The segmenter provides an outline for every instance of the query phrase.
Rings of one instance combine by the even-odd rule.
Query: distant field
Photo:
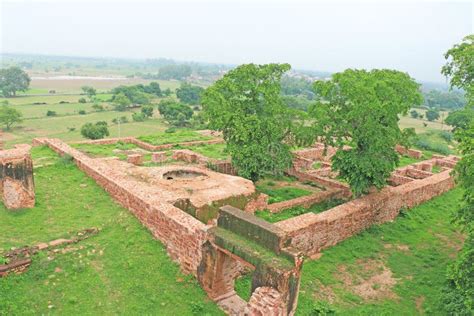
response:
[[[415,119],[414,119],[410,117],[402,117],[400,120],[400,127],[403,128],[415,128],[416,133],[421,133],[426,132],[432,130],[451,130],[451,127],[447,125],[437,121],[431,122],[425,120]],[[426,127],[422,124],[425,123],[428,125]]]
[[[102,92],[107,91],[120,85],[125,85],[148,84],[151,82],[158,82],[163,90],[169,88],[174,91],[181,84],[177,81],[152,80],[136,79],[126,79],[95,80],[87,79],[64,79],[60,80],[50,79],[33,79],[31,83],[31,88],[35,91],[54,90],[58,93],[77,93],[81,92],[81,87],[86,85],[91,86]]]
[[[153,134],[165,130],[168,126],[164,121],[158,118],[148,120],[144,122],[132,122],[131,116],[132,112],[123,112],[108,111],[104,112],[96,112],[84,115],[79,115],[56,117],[46,117],[38,119],[33,119],[25,120],[20,126],[16,127],[9,133],[4,133],[3,137],[7,147],[17,143],[31,142],[34,137],[51,137],[60,138],[66,141],[76,141],[85,139],[80,134],[80,129],[82,125],[88,122],[106,121],[109,125],[110,137],[129,136],[136,136],[146,134]],[[120,127],[111,123],[113,119],[126,115],[131,123],[120,124]],[[75,131],[69,131],[69,128],[75,128]]]

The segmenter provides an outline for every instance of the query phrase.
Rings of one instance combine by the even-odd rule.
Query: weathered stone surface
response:
[[[141,154],[132,154],[127,156],[127,162],[135,165],[139,166],[143,164],[143,155]]]
[[[157,163],[161,163],[167,160],[166,152],[153,152],[151,158],[152,162]]]
[[[15,149],[6,150],[0,151],[0,187],[2,199],[5,206],[9,209],[29,208],[34,207],[35,202],[35,198],[33,174],[33,166],[30,153],[29,152],[31,146],[27,145],[17,145]]]

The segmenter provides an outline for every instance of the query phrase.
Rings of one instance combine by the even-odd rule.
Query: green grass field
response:
[[[129,211],[116,204],[109,195],[72,164],[63,162],[54,152],[45,148],[33,148],[33,157],[36,165],[41,164],[45,167],[35,168],[36,205],[33,209],[11,212],[0,206],[0,252],[17,247],[69,236],[75,232],[86,228],[97,227],[101,229],[99,234],[78,243],[73,251],[66,253],[39,254],[34,257],[30,269],[24,274],[0,278],[0,315],[51,314],[75,315],[82,314],[116,314],[209,315],[224,315],[214,303],[209,300],[194,278],[180,273],[178,265],[169,258],[163,245],[150,234]]]

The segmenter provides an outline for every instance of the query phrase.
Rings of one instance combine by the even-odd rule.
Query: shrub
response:
[[[450,142],[452,141],[453,135],[451,132],[447,131],[441,131],[439,135],[441,135],[439,136],[445,140],[445,141]]]
[[[74,127],[69,127],[67,128],[69,132],[72,132],[76,130],[76,128]]]
[[[104,106],[101,105],[97,103],[94,103],[92,106],[92,108],[96,110],[97,111],[104,111]]]
[[[165,133],[175,133],[177,131],[176,127],[171,127],[167,129],[166,128]]]
[[[133,113],[132,116],[133,121],[138,122],[143,122],[145,119],[146,118],[144,113],[140,112],[136,112],[138,113]]]
[[[415,143],[415,146],[423,150],[427,150],[435,152],[443,155],[447,155],[451,154],[451,151],[447,145],[438,143],[434,143],[426,139],[420,138],[422,139],[418,139]]]
[[[86,113],[86,111],[84,110],[80,110],[77,112],[81,115],[85,115]]]
[[[71,102],[65,101],[60,101],[59,104],[67,104]]]
[[[109,135],[109,131],[107,125],[107,123],[103,121],[99,121],[101,122],[96,122],[95,124],[91,123],[88,123],[84,124],[81,128],[81,135],[86,138],[91,139],[99,139],[104,138],[104,137]]]
[[[151,117],[153,114],[153,106],[149,105],[143,105],[141,108],[141,113],[146,117]]]
[[[55,116],[58,114],[54,111],[48,110],[46,114],[46,116],[53,117],[51,116]]]
[[[87,103],[87,100],[83,97],[82,97],[77,101],[80,103]]]

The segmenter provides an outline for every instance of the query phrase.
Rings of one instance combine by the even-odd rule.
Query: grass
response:
[[[314,192],[309,190],[297,187],[291,186],[289,185],[293,182],[293,178],[291,181],[278,180],[270,178],[259,181],[256,185],[257,190],[269,196],[268,200],[269,204],[280,202],[312,194]]]
[[[169,258],[163,245],[152,237],[148,230],[142,226],[130,212],[112,201],[109,195],[72,164],[61,161],[51,150],[44,148],[33,148],[35,162],[47,159],[51,165],[35,169],[35,177],[37,202],[35,208],[13,212],[0,207],[0,248],[4,251],[13,246],[17,247],[69,236],[73,233],[86,228],[101,227],[100,233],[75,245],[76,250],[66,253],[44,253],[34,256],[32,265],[26,273],[0,278],[0,315],[49,314],[77,315],[106,314],[151,314],[178,315],[223,315],[216,305],[210,301],[195,279],[180,272],[178,265]]]
[[[126,159],[126,155],[124,154],[113,152],[116,150],[129,150],[139,148],[135,144],[131,144],[119,142],[115,144],[105,144],[101,145],[95,144],[72,144],[72,148],[73,147],[87,154],[92,157],[107,157],[116,156],[122,159]]]
[[[10,146],[14,144],[29,142],[36,137],[44,137],[59,138],[68,141],[74,141],[85,140],[80,133],[80,129],[82,125],[88,122],[106,121],[109,125],[110,137],[116,137],[135,136],[144,133],[156,133],[167,128],[167,125],[161,119],[157,118],[150,119],[143,122],[133,122],[131,119],[131,112],[125,112],[106,111],[102,112],[92,112],[85,115],[62,116],[54,117],[47,117],[36,119],[25,120],[20,126],[15,127],[8,133],[4,133],[6,140],[6,145]],[[118,125],[113,125],[112,120],[122,116],[127,116],[130,122]],[[70,131],[71,127],[75,130]]]
[[[309,208],[306,208],[299,206],[287,209],[284,210],[278,213],[272,213],[267,210],[256,211],[255,215],[269,222],[273,223],[277,222],[298,216],[309,212],[316,213],[320,213],[341,204],[345,202],[345,200],[339,199],[330,199],[313,205]]]
[[[424,159],[418,159],[407,156],[405,156],[401,155],[400,157],[399,155],[399,163],[398,167],[402,167],[416,163],[421,161]]]
[[[184,142],[191,141],[201,141],[214,139],[211,137],[202,135],[194,131],[182,129],[172,133],[168,133],[164,132],[151,135],[143,136],[139,136],[138,139],[151,144],[156,145],[168,144]]]
[[[217,159],[225,159],[229,158],[229,156],[225,151],[225,149],[226,145],[222,143],[223,144],[207,144],[196,146],[186,146],[182,147],[201,154],[207,157]]]
[[[323,256],[318,260],[305,262],[303,268],[298,310],[297,315],[309,315],[322,305],[328,306],[341,315],[413,315],[417,314],[444,315],[441,297],[448,263],[452,262],[456,253],[462,242],[462,236],[450,220],[450,213],[458,207],[462,193],[458,188],[404,213],[393,222],[371,228],[323,252]],[[396,283],[391,289],[394,296],[383,296],[378,299],[367,300],[356,294],[354,288],[345,284],[341,272],[344,267],[352,280],[368,279],[367,262],[378,261],[392,272]],[[374,284],[375,289],[380,285]]]

